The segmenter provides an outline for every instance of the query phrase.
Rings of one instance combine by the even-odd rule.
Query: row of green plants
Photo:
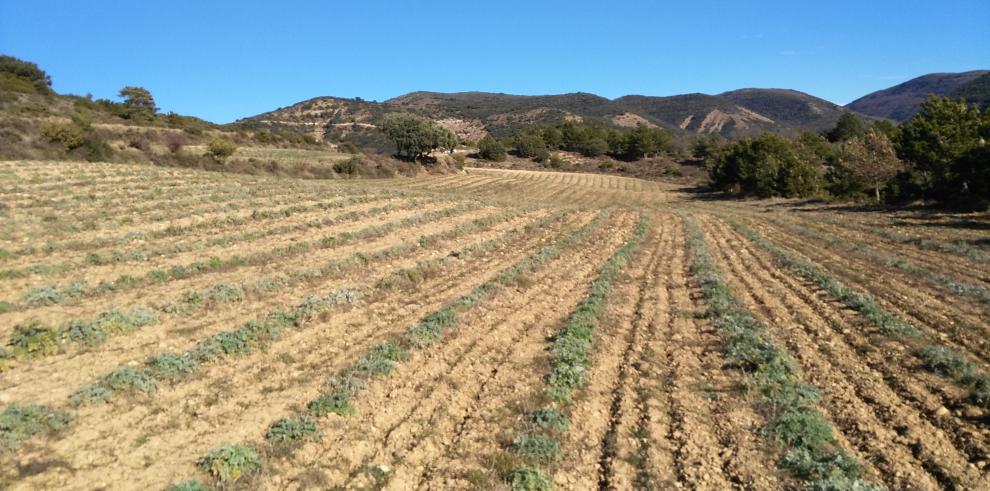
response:
[[[40,287],[29,290],[22,298],[21,308],[64,303],[73,298],[97,296],[107,292],[127,290],[146,285],[190,278],[197,275],[220,271],[224,271],[245,266],[267,264],[276,259],[283,259],[322,249],[330,249],[360,240],[381,237],[396,230],[441,218],[451,217],[477,208],[477,204],[461,204],[431,212],[424,212],[402,219],[368,227],[352,232],[343,232],[325,236],[319,239],[297,242],[287,246],[279,246],[267,251],[260,251],[244,256],[233,256],[227,259],[216,257],[211,258],[206,262],[195,262],[185,265],[175,265],[168,269],[158,269],[148,272],[146,276],[139,278],[125,275],[111,282],[104,282],[95,287],[87,287],[84,283],[75,282],[64,288],[53,286]]]
[[[150,309],[136,308],[130,310],[112,309],[101,314],[91,321],[70,320],[58,328],[47,327],[36,321],[16,326],[7,347],[0,348],[0,372],[12,368],[17,360],[52,355],[60,352],[66,342],[88,347],[100,345],[111,335],[133,332],[138,328],[156,323],[158,319]],[[218,283],[199,291],[186,291],[173,301],[162,303],[158,308],[162,313],[186,316],[204,308],[221,303],[241,302],[248,294],[262,294],[292,286],[299,282],[323,278],[325,274],[342,272],[342,263],[331,262],[325,271],[321,268],[315,271],[308,269],[261,278],[253,284],[242,286],[238,284]],[[469,234],[511,219],[518,214],[514,211],[504,211],[476,219],[448,230],[420,238],[417,242],[421,248],[452,238]],[[365,264],[377,258],[396,255],[399,251],[398,246],[369,254],[362,254],[360,261],[350,261],[349,265]],[[497,241],[491,240],[458,251],[459,256],[494,245]],[[444,256],[433,260],[439,263],[450,256]],[[414,249],[406,246],[401,251],[405,252]],[[379,281],[379,285],[386,286],[387,281]]]
[[[281,418],[270,425],[264,436],[270,445],[286,451],[308,440],[319,438],[318,418],[333,414],[348,416],[355,414],[354,400],[372,378],[389,375],[398,364],[408,360],[413,351],[424,349],[441,341],[450,330],[458,325],[458,314],[476,306],[496,292],[499,286],[510,283],[521,275],[538,267],[580,242],[593,230],[599,227],[610,215],[611,211],[602,211],[592,220],[569,235],[504,269],[493,279],[482,284],[407,328],[404,334],[381,342],[357,357],[353,364],[330,377],[320,395],[309,403],[305,412]],[[244,476],[258,471],[261,467],[260,454],[256,447],[248,444],[226,443],[208,453],[201,461],[201,467],[222,486],[231,485]],[[176,486],[202,485],[197,481],[187,481]]]
[[[132,232],[120,237],[100,237],[88,240],[72,240],[56,244],[46,244],[41,248],[45,252],[52,252],[56,250],[88,250],[138,239],[149,240],[178,237],[197,231],[213,231],[227,227],[245,226],[253,222],[287,218],[296,214],[339,208],[342,200],[322,201],[309,205],[296,205],[270,210],[256,210],[249,214],[231,214],[185,225],[173,225],[149,231]],[[363,199],[372,200],[376,198],[367,196]],[[349,200],[360,200],[360,198],[349,198]]]
[[[152,223],[193,216],[213,215],[228,212],[232,212],[251,207],[275,207],[299,202],[303,196],[296,195],[281,198],[273,197],[258,202],[255,197],[245,197],[239,201],[226,198],[219,204],[194,207],[203,203],[204,198],[184,202],[170,201],[167,209],[162,210],[162,203],[156,203],[153,208],[150,204],[147,208],[132,208],[122,212],[102,208],[94,213],[66,213],[61,210],[52,210],[53,214],[43,216],[34,222],[42,228],[25,238],[43,235],[48,242],[60,237],[85,231],[110,231],[138,223]],[[141,215],[151,210],[151,215]],[[238,203],[245,200],[246,205]]]
[[[852,289],[826,271],[777,246],[772,242],[764,238],[738,221],[730,220],[730,224],[750,241],[766,250],[778,263],[791,270],[820,287],[848,307],[858,312],[884,335],[894,337],[915,347],[913,351],[918,358],[923,368],[933,373],[947,376],[970,391],[969,399],[975,404],[984,407],[990,407],[990,373],[983,372],[963,355],[946,346],[928,341],[928,337],[914,326],[886,310],[874,300],[870,294]]]
[[[847,227],[864,232],[877,235],[900,244],[912,245],[920,249],[948,253],[965,257],[990,264],[990,253],[978,247],[962,241],[949,242],[921,237],[915,237],[897,232],[888,228],[871,226],[860,224],[852,220],[842,220],[827,216],[817,215],[815,219],[841,227]]]
[[[965,283],[938,273],[915,263],[905,258],[886,254],[871,247],[848,239],[835,236],[825,231],[818,229],[812,231],[798,226],[787,225],[774,221],[776,225],[786,227],[791,233],[814,240],[820,240],[831,246],[854,253],[897,269],[934,284],[939,285],[958,295],[966,296],[977,300],[990,306],[990,289],[981,285]]]
[[[88,346],[96,346],[102,344],[109,336],[132,332],[140,328],[156,324],[159,320],[152,310],[141,307],[130,309],[110,309],[99,314],[91,320],[71,320],[58,327],[49,327],[37,320],[15,326],[6,346],[0,348],[0,373],[10,368],[19,360],[38,358],[58,353],[66,343]]]
[[[860,464],[840,447],[828,422],[817,407],[820,396],[817,388],[803,382],[795,363],[787,351],[778,346],[765,325],[745,309],[735,296],[710,252],[704,234],[692,218],[685,218],[688,248],[691,256],[690,271],[698,283],[707,303],[706,314],[727,344],[726,358],[746,375],[745,385],[757,399],[756,406],[767,420],[766,430],[783,448],[786,454],[777,464],[806,483],[809,489],[827,490],[840,489],[872,490],[880,488],[862,480]]]
[[[649,221],[642,216],[630,239],[606,261],[590,284],[586,295],[570,314],[553,340],[549,359],[550,370],[543,380],[545,385],[543,397],[545,402],[541,407],[525,417],[525,429],[514,438],[509,449],[520,462],[504,476],[511,489],[521,491],[553,489],[552,481],[545,469],[554,466],[562,456],[562,448],[559,439],[569,429],[570,421],[567,410],[573,400],[573,393],[589,384],[588,372],[593,363],[594,338],[617,276],[623,269],[649,229]]]
[[[334,216],[328,216],[305,222],[236,232],[218,236],[214,233],[200,242],[182,242],[170,241],[153,248],[146,247],[140,250],[122,251],[113,251],[101,254],[94,252],[87,254],[81,263],[68,261],[55,265],[43,263],[0,271],[0,278],[19,278],[31,274],[50,275],[86,266],[138,261],[143,261],[148,257],[158,257],[212,247],[229,245],[255,239],[338,224],[356,219],[394,211],[398,209],[390,204],[365,211],[353,211]],[[379,200],[356,200],[349,198],[337,202],[339,209],[352,205],[372,203]],[[417,200],[412,200],[409,205],[416,206],[423,204]]]
[[[320,314],[319,307],[331,307],[326,301],[307,297],[286,315],[278,310],[247,323],[236,329],[220,334],[200,343],[184,353],[161,353],[148,359],[143,367],[135,368],[124,365],[74,392],[70,399],[72,405],[107,402],[116,394],[153,394],[164,381],[173,385],[194,373],[198,364],[197,359],[212,354],[246,354],[275,340],[281,331],[281,324],[291,320],[300,324]],[[511,219],[518,214],[513,211],[503,211],[465,223],[451,229],[421,238],[417,243],[404,243],[369,254],[356,253],[348,258],[327,262],[318,273],[294,275],[301,280],[308,280],[325,275],[338,274],[379,259],[393,258],[421,247],[418,243],[435,245]],[[510,240],[519,233],[519,229],[513,229],[499,237],[462,248],[457,252],[462,257],[493,248]],[[540,230],[566,215],[559,211],[524,226],[527,231]],[[352,290],[339,290],[335,293],[344,292],[344,299],[357,297],[360,293]],[[263,279],[257,283],[272,283]]]
[[[281,338],[283,330],[290,327],[302,328],[311,320],[339,305],[353,303],[361,296],[360,291],[348,288],[342,288],[320,296],[311,295],[304,298],[294,307],[288,311],[274,310],[258,319],[247,322],[235,329],[218,333],[198,343],[190,349],[181,353],[162,353],[150,358],[140,367],[125,365],[117,368],[99,378],[97,382],[82,387],[70,396],[70,402],[74,405],[109,402],[115,394],[141,394],[150,395],[156,392],[160,382],[173,382],[192,375],[202,365],[225,357],[242,356],[264,349],[271,343]]]

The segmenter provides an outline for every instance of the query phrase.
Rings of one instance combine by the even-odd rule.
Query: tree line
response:
[[[803,133],[793,140],[770,133],[724,145],[702,138],[693,147],[694,156],[706,162],[712,183],[716,189],[748,196],[871,198],[877,202],[900,203],[918,200],[931,200],[968,207],[986,208],[990,199],[990,110],[942,97],[930,96],[911,119],[900,125],[881,120],[867,124],[851,113],[844,114],[834,128],[822,134]]]

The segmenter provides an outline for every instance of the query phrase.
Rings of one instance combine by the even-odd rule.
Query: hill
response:
[[[934,73],[921,76],[889,88],[874,92],[858,99],[845,106],[849,110],[869,116],[889,119],[899,122],[905,121],[917,112],[919,105],[931,94],[950,97],[964,97],[970,101],[981,103],[985,108],[990,100],[990,71],[980,70],[958,73]]]
[[[552,124],[566,119],[593,120],[616,126],[631,126],[640,123],[668,128],[681,136],[717,134],[727,138],[736,138],[768,131],[791,135],[801,130],[820,131],[834,125],[843,109],[827,101],[797,91],[778,89],[743,89],[717,95],[691,94],[663,97],[631,95],[612,100],[588,93],[530,96],[480,92],[445,93],[429,92],[414,92],[381,102],[331,97],[319,97],[242,120],[237,124],[259,124],[289,127],[318,134],[323,130],[333,139],[369,128],[380,114],[393,111],[407,111],[429,117],[468,140],[476,140],[486,133],[504,137],[523,127],[536,124]]]

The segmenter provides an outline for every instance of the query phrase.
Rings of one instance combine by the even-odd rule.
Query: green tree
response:
[[[825,136],[831,142],[843,142],[855,137],[860,136],[864,131],[862,121],[852,113],[848,112],[844,112],[840,117],[835,127],[827,132]]]
[[[379,123],[379,129],[396,145],[396,155],[400,158],[411,160],[427,157],[433,151],[441,148],[451,152],[457,145],[457,137],[447,129],[441,127],[428,118],[408,113],[389,113],[384,116]]]
[[[507,157],[506,151],[504,147],[500,142],[490,135],[486,135],[478,143],[479,150],[478,154],[481,159],[498,162],[505,161]]]
[[[653,155],[667,148],[671,139],[664,130],[639,123],[626,135],[626,148],[623,156],[628,159],[632,160],[636,160]]]
[[[45,94],[52,93],[50,76],[35,64],[27,61],[21,60],[15,57],[6,55],[0,55],[0,73],[7,73],[30,82],[31,84],[38,93]]]
[[[119,91],[118,96],[123,99],[123,105],[125,110],[122,113],[123,116],[130,119],[143,118],[148,119],[152,118],[158,109],[151,94],[148,90],[141,87],[131,86],[126,86]]]
[[[539,134],[532,132],[516,135],[513,139],[513,143],[516,151],[520,157],[529,158],[537,158],[541,161],[549,157],[549,152],[545,142]]]
[[[985,144],[971,149],[954,163],[955,187],[961,190],[957,200],[962,203],[981,209],[986,209],[990,203],[990,144]]]
[[[788,197],[805,197],[820,194],[823,184],[821,160],[810,150],[800,143],[795,143],[778,135],[765,133],[757,138],[742,140],[731,145],[726,146],[709,168],[709,174],[715,187],[722,190],[761,197],[783,196]]]
[[[886,185],[888,181],[897,175],[904,167],[903,163],[898,158],[892,144],[885,134],[872,128],[861,137],[851,139],[844,144],[842,151],[842,159],[846,166],[854,177],[867,184],[873,189],[876,201],[881,202],[881,191]]]
[[[946,199],[961,191],[956,185],[960,182],[953,176],[953,164],[971,150],[983,144],[988,136],[988,117],[975,106],[968,105],[964,102],[931,95],[921,106],[919,112],[903,125],[897,147],[898,156],[908,163],[911,180],[922,197],[929,196]]]

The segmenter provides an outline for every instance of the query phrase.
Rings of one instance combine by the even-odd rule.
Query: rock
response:
[[[940,406],[935,412],[935,416],[940,418],[945,416],[949,414],[949,410],[944,406]]]

